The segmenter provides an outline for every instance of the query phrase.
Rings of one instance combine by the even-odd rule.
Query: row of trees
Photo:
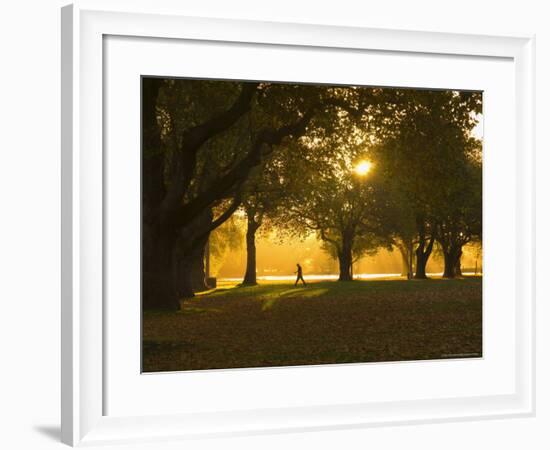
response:
[[[302,235],[314,231],[339,262],[341,280],[351,280],[352,261],[381,247],[396,248],[402,252],[408,273],[412,275],[414,253],[416,278],[425,277],[425,267],[436,239],[445,255],[445,276],[456,276],[463,244],[481,237],[481,155],[479,143],[470,135],[482,103],[480,94],[448,91],[428,91],[267,83],[231,82],[143,78],[142,130],[143,224],[143,307],[159,309],[178,309],[180,298],[192,296],[196,290],[204,289],[204,250],[211,233],[240,209],[246,216],[247,269],[243,280],[245,284],[256,284],[255,239],[259,229],[276,229],[280,232]],[[360,160],[370,160],[374,169],[362,176],[353,169]]]

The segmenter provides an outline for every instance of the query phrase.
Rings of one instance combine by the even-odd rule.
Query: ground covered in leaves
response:
[[[291,284],[265,284],[253,287],[227,287],[218,289],[185,301],[180,312],[145,312],[143,318],[143,355],[142,368],[144,372],[298,365],[415,360],[482,356],[482,281],[480,276],[454,280],[394,280],[310,283],[307,287],[294,288]]]

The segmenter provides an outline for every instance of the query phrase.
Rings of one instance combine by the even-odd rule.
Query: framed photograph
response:
[[[160,441],[175,439],[534,415],[534,132],[534,38],[529,36],[489,36],[186,17],[179,11],[98,10],[84,3],[62,8],[62,439],[69,445]]]

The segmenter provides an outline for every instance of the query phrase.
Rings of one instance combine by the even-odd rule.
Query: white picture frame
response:
[[[435,422],[533,415],[535,409],[534,346],[534,36],[490,36],[246,21],[187,17],[174,10],[161,14],[128,8],[123,11],[98,7],[82,2],[62,8],[62,440],[69,445],[159,441],[204,436],[219,436]],[[217,42],[252,43],[310,48],[346,49],[505,58],[513,60],[515,81],[515,139],[516,169],[515,204],[516,256],[514,301],[515,321],[510,333],[514,336],[515,384],[513,391],[504,395],[483,395],[472,397],[393,401],[367,405],[338,403],[315,406],[140,416],[106,416],[104,406],[106,398],[104,360],[106,353],[104,287],[104,204],[107,193],[104,189],[104,39],[108,36],[125,36]]]

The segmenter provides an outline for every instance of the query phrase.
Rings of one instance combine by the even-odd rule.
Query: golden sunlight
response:
[[[372,164],[370,161],[364,160],[362,161],[361,161],[355,166],[354,170],[359,176],[363,176],[367,174],[371,169],[372,168]]]

